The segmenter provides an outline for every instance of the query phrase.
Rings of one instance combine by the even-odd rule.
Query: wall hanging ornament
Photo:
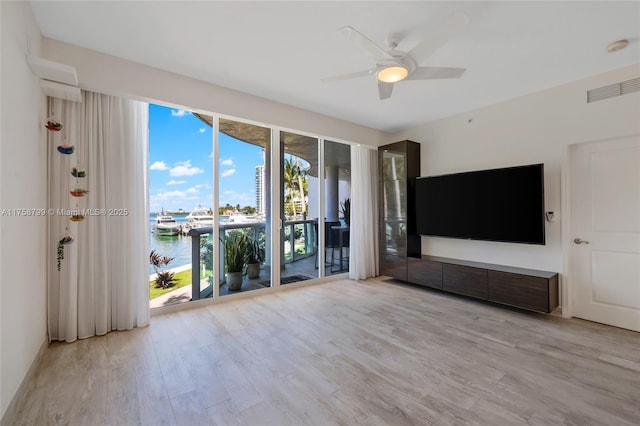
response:
[[[44,127],[51,131],[57,132],[63,129],[63,125],[61,122],[57,121],[52,117],[50,117],[47,121]]]
[[[78,178],[82,178],[86,177],[86,171],[78,168],[79,167],[73,167],[71,171],[71,175],[74,177]]]
[[[61,263],[64,258],[64,247],[73,244],[75,240],[72,235],[68,232],[68,228],[65,228],[65,232],[58,241],[57,248],[57,270],[60,271],[61,269]]]
[[[84,220],[85,218],[85,216],[81,214],[74,214],[70,216],[70,221],[75,222],[80,222]]]
[[[75,179],[75,184],[70,190],[70,195],[76,199],[75,212],[70,218],[71,221],[76,222],[80,222],[84,220],[85,216],[80,213],[78,198],[84,197],[89,191],[83,188],[80,184],[80,180],[86,177],[87,173],[80,165],[79,160],[78,160],[75,166],[71,170],[71,174]]]
[[[62,154],[69,155],[74,153],[75,149],[76,148],[72,145],[62,144],[57,147],[58,152],[59,152]]]
[[[70,194],[74,197],[78,198],[80,197],[84,197],[89,191],[85,189],[78,187],[74,187],[70,190]]]

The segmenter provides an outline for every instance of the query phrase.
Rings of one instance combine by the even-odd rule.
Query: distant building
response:
[[[255,167],[255,186],[256,206],[257,214],[259,215],[266,214],[266,196],[265,173],[265,165],[260,165]]]

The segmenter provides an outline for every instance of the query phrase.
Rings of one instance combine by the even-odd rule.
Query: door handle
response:
[[[589,242],[581,239],[582,238],[576,238],[572,241],[576,244],[589,244]]]

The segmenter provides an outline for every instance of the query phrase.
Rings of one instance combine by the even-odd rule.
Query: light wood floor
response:
[[[640,334],[584,321],[523,312],[449,295],[377,280],[358,282],[342,280],[153,318],[150,327],[127,332],[118,332],[69,344],[51,344],[18,415],[18,424],[121,425],[211,425],[354,425],[465,424],[488,425],[534,424],[547,425],[640,425]]]

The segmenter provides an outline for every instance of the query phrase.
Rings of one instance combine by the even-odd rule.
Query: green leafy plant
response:
[[[221,238],[221,242],[223,243],[226,268],[227,272],[242,272],[245,264],[248,247],[250,243],[249,237],[245,233],[238,231],[232,231],[227,234],[225,238]]]
[[[74,240],[71,236],[66,236],[59,240],[57,247],[57,270],[61,272],[61,261],[64,260],[64,246],[67,245],[72,244]]]
[[[79,170],[75,167],[73,167],[71,173],[71,175],[77,178],[82,178],[86,177],[86,172],[82,170]]]
[[[200,243],[200,262],[206,265],[213,265],[213,245],[212,241],[208,238],[201,238]]]
[[[340,211],[342,214],[344,218],[345,222],[347,226],[350,225],[350,198],[346,198],[343,202],[340,202]]]
[[[165,289],[173,287],[176,283],[174,277],[174,273],[170,271],[164,271],[160,269],[167,266],[170,262],[174,260],[174,257],[169,257],[160,255],[154,250],[152,250],[149,257],[150,263],[153,267],[156,274],[156,278],[154,281],[156,288],[160,288]]]
[[[247,250],[246,263],[249,264],[262,263],[264,259],[264,248],[260,244],[258,240],[254,240],[248,243]]]

